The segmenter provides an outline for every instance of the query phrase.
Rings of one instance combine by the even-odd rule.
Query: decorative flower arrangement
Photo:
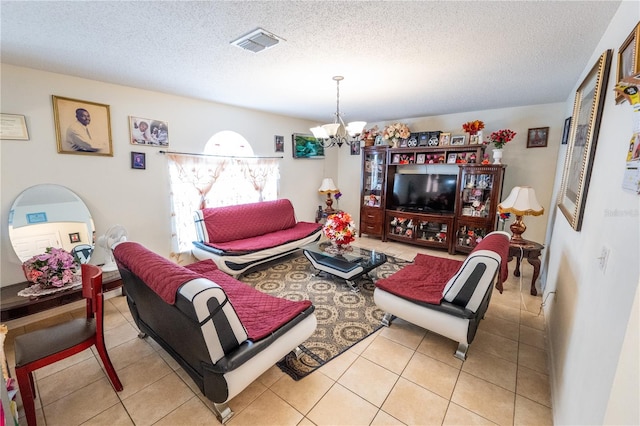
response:
[[[516,133],[509,129],[502,129],[491,133],[488,139],[488,143],[493,143],[497,149],[502,149],[507,142],[511,141],[515,137]]]
[[[356,229],[351,216],[345,212],[339,212],[328,216],[325,224],[323,228],[323,231],[327,238],[339,246],[344,246],[349,244],[355,240]]]
[[[375,126],[369,129],[365,129],[360,137],[364,140],[373,140],[377,137],[376,136],[380,134],[379,129],[377,125],[375,125]]]
[[[402,123],[394,123],[385,127],[382,135],[384,140],[388,140],[392,141],[395,146],[399,139],[405,139],[410,137],[410,131],[407,125]]]
[[[49,247],[44,254],[34,256],[23,263],[23,270],[28,281],[40,285],[42,288],[61,287],[73,281],[74,273],[78,267],[78,263],[72,254],[62,249]]]
[[[484,128],[485,126],[482,120],[475,120],[463,124],[462,127],[464,131],[472,135],[478,134],[476,133]]]

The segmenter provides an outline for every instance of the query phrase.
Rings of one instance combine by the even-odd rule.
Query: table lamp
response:
[[[329,213],[333,213],[336,211],[332,208],[333,200],[331,194],[337,193],[341,191],[335,186],[335,184],[331,178],[324,178],[318,191],[319,193],[327,195],[325,212]]]
[[[516,215],[516,220],[511,224],[510,228],[512,233],[511,244],[525,244],[525,240],[521,237],[527,228],[521,218],[525,215],[529,215],[538,216],[544,214],[544,209],[537,200],[534,189],[529,186],[515,186],[508,197],[497,206],[500,213],[512,213]]]

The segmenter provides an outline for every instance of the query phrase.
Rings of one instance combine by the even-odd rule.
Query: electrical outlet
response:
[[[604,246],[603,245],[600,257],[598,257],[599,263],[599,269],[604,273],[606,269],[607,264],[610,253],[610,249],[608,247]]]

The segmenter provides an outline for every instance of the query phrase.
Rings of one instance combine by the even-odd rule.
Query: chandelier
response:
[[[345,78],[342,76],[334,76],[333,79],[336,83],[337,90],[335,119],[333,123],[321,125],[310,129],[314,136],[323,148],[331,147],[336,145],[340,147],[345,143],[349,145],[360,144],[360,136],[366,124],[364,121],[357,121],[351,122],[345,125],[339,107],[339,83]]]

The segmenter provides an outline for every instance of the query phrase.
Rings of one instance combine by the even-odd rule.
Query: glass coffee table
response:
[[[351,246],[349,250],[337,251],[331,242],[324,241],[322,242],[315,242],[302,247],[303,253],[316,269],[337,277],[344,279],[353,292],[358,292],[359,290],[355,280],[381,265],[387,261],[387,256],[383,253]]]

